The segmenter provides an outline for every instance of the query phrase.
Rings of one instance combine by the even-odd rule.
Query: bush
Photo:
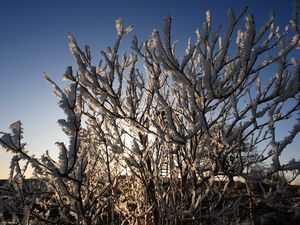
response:
[[[54,88],[66,117],[58,122],[69,138],[69,144],[56,142],[60,152],[58,160],[52,159],[47,151],[40,159],[30,155],[22,141],[22,127],[19,121],[12,124],[9,133],[3,133],[0,143],[4,150],[14,153],[11,165],[10,187],[4,189],[17,194],[5,195],[11,200],[4,200],[2,204],[19,212],[14,218],[24,225],[31,221],[38,221],[42,224],[194,224],[225,224],[242,222],[253,219],[253,210],[256,194],[249,188],[249,183],[264,180],[281,171],[299,171],[300,161],[295,160],[287,164],[280,163],[280,155],[300,131],[300,99],[299,60],[293,56],[299,45],[299,33],[296,14],[287,29],[276,27],[273,14],[264,26],[257,30],[253,15],[246,16],[247,7],[236,15],[229,9],[227,30],[213,31],[211,21],[211,16],[208,10],[202,29],[196,31],[195,41],[189,39],[185,55],[176,56],[176,42],[171,41],[171,18],[165,18],[162,36],[157,29],[153,31],[149,39],[141,44],[135,36],[132,42],[133,53],[120,55],[119,47],[124,36],[132,30],[131,26],[125,27],[121,19],[116,21],[117,37],[113,47],[101,52],[102,59],[97,67],[92,64],[90,47],[79,48],[73,35],[69,34],[70,48],[78,67],[76,72],[69,66],[63,76],[70,84],[63,90],[45,74],[45,77]],[[36,180],[42,188],[27,190],[20,160],[24,160],[33,166]],[[277,123],[287,120],[296,122],[283,139],[277,139]],[[228,188],[236,177],[245,179],[245,188]],[[272,160],[272,164],[263,172],[252,170]],[[274,66],[278,70],[271,76],[263,74]],[[265,192],[264,201],[271,202],[274,195]],[[144,63],[144,72],[141,72],[140,62]],[[240,18],[246,18],[244,26]]]

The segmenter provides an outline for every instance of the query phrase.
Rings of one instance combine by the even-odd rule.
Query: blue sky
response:
[[[222,23],[225,28],[226,10],[232,6],[237,13],[245,4],[250,6],[249,12],[253,12],[258,24],[262,23],[268,19],[269,12],[275,10],[278,24],[287,24],[291,17],[292,7],[292,0],[282,1],[278,0],[268,1],[257,0],[253,1],[230,1],[170,0],[121,0],[101,1],[53,0],[49,1],[35,0],[0,0],[0,95],[1,99],[0,114],[0,131],[7,131],[7,127],[13,122],[21,120],[25,130],[24,136],[32,153],[38,155],[48,149],[55,154],[54,143],[64,139],[64,135],[56,123],[57,119],[65,117],[57,106],[57,100],[52,94],[52,89],[44,80],[42,73],[46,71],[56,81],[60,82],[61,76],[68,65],[74,65],[74,61],[68,47],[67,33],[72,31],[81,46],[87,44],[91,45],[95,58],[94,63],[97,63],[100,50],[112,45],[116,36],[115,31],[115,19],[122,18],[126,24],[134,25],[134,32],[124,40],[128,47],[134,34],[141,40],[145,40],[154,28],[160,28],[163,20],[168,15],[173,18],[173,38],[179,40],[179,46],[185,47],[187,38],[194,33],[197,27],[201,27],[207,8],[212,11],[213,20],[216,25]],[[7,169],[11,155],[0,151],[0,177],[7,177]],[[295,151],[296,142],[291,148],[292,155],[300,158],[300,154]],[[296,143],[300,144],[299,136]]]

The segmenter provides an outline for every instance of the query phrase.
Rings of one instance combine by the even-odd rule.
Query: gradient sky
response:
[[[245,4],[250,6],[249,12],[253,12],[258,25],[267,20],[270,11],[275,10],[278,24],[286,25],[291,18],[292,6],[292,0],[281,1],[277,0],[234,1],[168,0],[125,0],[95,1],[87,0],[83,1],[71,0],[0,0],[0,7],[0,131],[8,131],[8,126],[13,122],[21,119],[25,131],[24,136],[30,150],[33,154],[40,155],[48,148],[54,155],[58,153],[54,146],[54,142],[64,140],[64,135],[56,123],[57,119],[65,117],[57,105],[57,99],[52,94],[52,89],[44,79],[41,74],[46,71],[56,81],[60,83],[61,77],[68,65],[74,65],[74,60],[69,51],[67,32],[73,32],[80,46],[87,44],[91,45],[96,64],[99,59],[100,50],[112,45],[116,36],[115,29],[115,19],[123,18],[125,24],[134,26],[134,31],[124,40],[128,47],[133,35],[137,35],[140,40],[144,40],[150,35],[153,28],[160,28],[165,17],[169,15],[173,18],[173,38],[179,40],[179,46],[185,47],[187,38],[194,35],[196,28],[202,26],[205,11],[209,8],[212,12],[213,20],[216,25],[226,22],[226,11],[231,5],[237,13]],[[0,178],[6,177],[8,173],[9,160],[11,155],[0,150]],[[289,146],[289,152],[287,158],[295,157],[300,159],[300,155],[296,150],[296,145],[300,146],[299,134],[294,143]]]

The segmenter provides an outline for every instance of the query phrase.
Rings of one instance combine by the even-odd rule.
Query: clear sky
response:
[[[226,11],[231,5],[237,13],[245,4],[250,6],[249,12],[253,13],[259,25],[268,19],[269,12],[275,10],[278,24],[287,24],[291,17],[292,7],[292,0],[256,0],[251,1],[183,0],[114,0],[106,1],[76,0],[0,0],[0,131],[7,131],[8,126],[13,122],[21,119],[25,131],[24,136],[30,150],[33,154],[40,155],[48,148],[55,156],[56,152],[54,142],[64,140],[64,136],[56,122],[60,118],[65,118],[57,105],[57,99],[52,94],[52,89],[45,81],[41,74],[45,71],[56,81],[60,82],[61,76],[68,65],[74,65],[74,61],[68,47],[67,33],[72,31],[81,46],[87,44],[91,45],[95,57],[94,64],[98,62],[100,50],[112,45],[116,36],[115,31],[115,19],[123,18],[125,24],[134,26],[134,32],[124,39],[128,46],[134,34],[141,40],[145,40],[154,28],[160,28],[163,20],[168,15],[173,18],[173,38],[179,40],[179,45],[185,46],[187,38],[194,35],[196,28],[201,27],[207,9],[211,9],[214,23],[226,25]],[[6,177],[8,173],[9,160],[11,155],[0,150],[0,178]],[[300,158],[300,154],[296,150],[296,145],[300,145],[299,134],[297,139],[290,148],[288,157]]]

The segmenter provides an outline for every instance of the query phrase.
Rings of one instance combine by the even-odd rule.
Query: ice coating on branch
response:
[[[119,36],[123,34],[124,33],[124,29],[123,20],[120,18],[116,20],[116,27],[117,33]]]
[[[278,146],[278,144],[274,142],[273,142],[271,146],[272,148],[272,167],[274,171],[275,169],[275,171],[279,169],[280,167],[280,163],[279,159],[280,153]]]
[[[23,130],[21,121],[17,121],[13,123],[9,126],[11,133],[3,133],[3,134],[0,138],[0,145],[7,151],[13,150],[14,151],[22,150],[22,149],[25,145],[26,144],[21,144],[21,140],[23,139]]]
[[[206,11],[206,20],[209,30],[211,26],[211,13],[208,9],[208,11]]]
[[[80,74],[84,74],[87,72],[91,72],[92,70],[92,68],[90,64],[91,63],[90,58],[90,53],[89,51],[85,53],[81,51],[77,44],[77,43],[72,33],[70,33],[68,34],[70,50],[76,61]]]
[[[133,31],[133,26],[132,25],[128,25],[130,26],[126,27],[125,32],[124,30],[125,34],[129,33]]]
[[[12,136],[11,136],[13,140],[19,140],[23,138],[22,133],[23,133],[22,129],[22,125],[21,121],[17,121],[15,122],[10,125],[10,129],[12,133]]]
[[[212,73],[210,66],[211,66],[209,61],[208,60],[204,60],[203,65],[203,72],[202,85],[206,90],[208,95],[208,99],[210,100],[213,99],[214,94],[213,93],[211,82],[211,75],[212,77],[211,71]]]
[[[166,72],[168,73],[166,74],[170,74],[173,78],[175,82],[181,84],[191,93],[195,92],[194,91],[194,90],[189,80],[184,73],[182,73],[179,71],[170,70]]]
[[[291,144],[296,135],[300,132],[300,114],[298,111],[298,117],[295,123],[295,124],[292,129],[289,133],[289,135],[288,135],[281,141],[279,143],[278,151],[281,152],[285,149],[288,144]]]
[[[59,152],[60,169],[62,173],[66,173],[67,171],[68,166],[68,162],[67,149],[64,143],[62,142],[56,142],[55,144],[58,146],[60,151]]]
[[[154,29],[152,33],[152,36],[151,41],[153,45],[153,47],[154,47],[159,51],[157,52],[161,55],[159,56],[163,56],[164,55],[164,51],[163,46],[161,42],[158,30]]]

